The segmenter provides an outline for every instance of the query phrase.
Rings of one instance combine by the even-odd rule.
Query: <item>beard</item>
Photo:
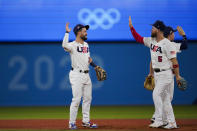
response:
[[[151,37],[153,38],[157,37],[157,34],[155,33],[151,33]]]
[[[86,39],[87,41],[87,36],[82,36],[81,39],[85,41]]]

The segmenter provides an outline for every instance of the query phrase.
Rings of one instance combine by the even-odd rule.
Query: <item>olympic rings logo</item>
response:
[[[120,13],[117,9],[113,8],[111,8],[105,11],[105,10],[101,8],[97,8],[92,11],[91,10],[87,8],[84,8],[79,11],[78,16],[79,21],[85,24],[86,24],[90,25],[90,29],[92,29],[93,30],[98,28],[99,27],[100,27],[105,30],[108,30],[112,28],[114,24],[119,22],[120,20]]]

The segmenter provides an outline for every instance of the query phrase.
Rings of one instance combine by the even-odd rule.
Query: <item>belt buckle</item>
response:
[[[162,71],[158,68],[155,68],[154,70],[155,72],[159,72]]]
[[[90,71],[88,70],[83,70],[85,71],[79,70],[80,73],[88,73]]]
[[[85,70],[84,73],[88,73],[89,71],[90,70]]]

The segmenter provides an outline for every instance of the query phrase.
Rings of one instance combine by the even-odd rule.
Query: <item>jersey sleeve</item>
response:
[[[62,46],[66,51],[71,52],[72,52],[73,46],[72,44],[68,42],[69,37],[69,33],[65,33],[64,40],[63,38]]]
[[[144,37],[143,39],[144,45],[150,48],[152,40],[151,37]]]
[[[144,44],[143,39],[143,37],[138,34],[134,28],[135,27],[131,27],[130,30],[133,36],[136,41],[142,44]]]
[[[166,45],[165,43],[165,47],[166,51],[165,51],[168,59],[176,58],[176,56],[177,50],[174,44],[169,41],[169,43],[168,41]]]
[[[176,50],[177,53],[181,53],[180,46],[181,48],[181,43],[175,43],[174,41],[174,43]]]
[[[183,39],[180,46],[180,50],[186,50],[188,48],[187,39],[186,35],[182,36],[183,38]]]

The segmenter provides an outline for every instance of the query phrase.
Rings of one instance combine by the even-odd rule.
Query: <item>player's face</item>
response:
[[[85,41],[86,39],[87,41],[87,32],[86,28],[81,28],[83,29],[79,32],[81,33],[79,34],[81,39]]]
[[[175,38],[174,32],[169,35],[169,39],[170,41],[174,41],[174,36]]]
[[[157,35],[158,29],[153,26],[152,25],[151,37],[157,37]]]

